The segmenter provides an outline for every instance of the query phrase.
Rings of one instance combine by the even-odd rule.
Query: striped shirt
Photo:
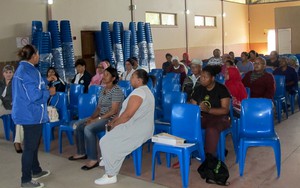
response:
[[[99,97],[98,104],[98,108],[100,108],[100,115],[103,115],[107,113],[112,107],[112,103],[114,102],[118,102],[122,103],[124,99],[124,95],[121,89],[118,85],[115,85],[111,90],[107,91],[105,91],[105,89],[102,90]],[[110,118],[112,118],[116,115],[114,115]],[[120,109],[121,107],[123,105],[120,105]]]

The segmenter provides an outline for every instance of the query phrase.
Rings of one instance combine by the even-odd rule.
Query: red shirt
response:
[[[245,87],[249,87],[250,89],[251,94],[250,95],[251,98],[265,98],[272,99],[274,98],[275,90],[275,83],[273,75],[269,73],[265,72],[264,71],[264,75],[257,79],[251,82],[251,75],[253,71],[248,71],[242,80],[243,83]]]

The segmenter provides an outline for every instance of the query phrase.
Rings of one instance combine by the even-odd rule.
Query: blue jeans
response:
[[[83,120],[79,120],[79,121],[75,123],[78,125],[75,131],[76,135],[77,154],[82,155],[87,154],[89,160],[97,160],[97,145],[98,147],[97,140],[97,133],[102,132],[100,131],[105,131],[105,126],[108,122],[108,119],[102,119],[92,123],[88,125],[86,125],[86,119]]]
[[[42,170],[39,163],[38,158],[38,150],[41,137],[43,128],[43,124],[36,124],[32,125],[25,125],[23,126],[24,134],[24,139],[23,144],[24,142],[24,147],[22,157],[22,175],[21,182],[23,183],[30,182],[32,177],[32,174],[37,174],[41,172]]]

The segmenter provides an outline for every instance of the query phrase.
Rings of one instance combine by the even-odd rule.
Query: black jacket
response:
[[[83,75],[80,79],[78,83],[85,86],[84,89],[84,93],[87,93],[88,91],[88,87],[91,81],[92,77],[90,73],[89,73],[85,70]],[[72,79],[71,83],[74,83],[76,78],[77,73],[73,79]]]
[[[12,83],[11,81],[9,82],[7,87],[6,96],[4,97],[2,97],[2,94],[6,86],[6,84],[5,79],[4,79],[0,81],[0,98],[2,101],[3,105],[6,110],[11,110],[12,108]]]

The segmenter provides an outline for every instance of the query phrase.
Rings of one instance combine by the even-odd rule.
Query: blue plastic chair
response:
[[[190,104],[174,104],[172,110],[171,125],[172,135],[180,137],[185,139],[187,143],[194,143],[195,145],[188,147],[179,147],[168,145],[156,143],[153,144],[152,167],[152,180],[156,179],[155,178],[155,168],[156,158],[159,154],[159,152],[164,152],[173,154],[177,155],[179,160],[180,166],[180,170],[182,179],[183,187],[188,187],[189,177],[190,160],[192,153],[197,152],[202,161],[206,160],[205,159],[204,147],[203,144],[201,130],[201,120],[200,118],[201,114],[200,109],[198,106]],[[168,155],[167,164],[169,167],[171,162],[170,155]]]
[[[69,106],[71,117],[72,120],[73,116],[77,116],[78,114],[78,97],[79,95],[84,93],[84,85],[78,84],[71,84],[70,87],[69,94],[69,98],[70,104]]]
[[[2,115],[0,118],[2,119],[4,128],[5,138],[8,142],[10,139],[10,131],[14,132],[13,133],[13,138],[15,134],[15,125],[12,119],[11,114],[5,114],[6,115]]]
[[[66,93],[62,92],[57,92],[52,98],[50,102],[50,105],[56,107],[59,115],[59,121],[55,122],[48,122],[43,124],[43,132],[44,148],[47,153],[48,151],[49,153],[50,149],[51,140],[53,140],[53,134],[52,132],[54,127],[56,127],[66,123],[69,122],[69,115],[67,107],[67,97]]]
[[[102,86],[98,85],[91,85],[88,90],[89,95],[90,94],[92,94],[96,95],[96,97],[97,101],[98,101],[100,94],[100,93],[103,88]]]
[[[275,95],[274,96],[274,100],[276,108],[277,116],[279,124],[281,121],[281,117],[282,105],[284,105],[284,107],[286,114],[286,118],[288,118],[288,113],[286,100],[285,93],[285,76],[275,75],[274,77],[276,85]]]
[[[279,178],[280,174],[281,156],[280,141],[274,129],[274,123],[272,105],[272,101],[269,99],[264,99],[260,98],[258,99],[254,98],[252,99],[246,99],[242,101],[241,110],[240,125],[239,134],[240,138],[239,143],[239,166],[240,176],[243,176],[245,159],[247,150],[248,147],[259,146],[266,146],[274,148],[275,159],[277,168],[277,175]]]
[[[273,68],[269,67],[268,67],[264,69],[266,70],[265,71],[271,74],[273,74],[273,70],[274,72]]]
[[[221,84],[225,84],[225,77],[221,74],[219,74],[215,76],[215,81]]]
[[[165,93],[164,98],[163,104],[162,105],[162,109],[163,117],[160,119],[156,119],[155,122],[155,133],[165,132],[170,133],[171,128],[170,125],[171,119],[172,105],[177,104],[181,104],[186,103],[187,98],[187,94],[183,92],[177,91],[172,91],[174,92],[169,92]]]
[[[168,74],[164,75],[164,78],[179,79],[180,79],[180,73],[169,72],[171,73],[166,73]]]
[[[79,120],[86,118],[92,115],[97,106],[97,100],[96,95],[92,94],[80,94],[78,98],[78,114]],[[68,138],[70,144],[72,145],[74,144],[73,137],[73,133],[74,131],[72,125],[60,125],[59,130],[59,152],[62,153],[62,133],[65,132]]]
[[[250,98],[251,96],[251,91],[249,87],[245,87],[247,94],[247,98]]]
[[[123,80],[119,80],[117,84],[120,86],[123,91],[125,97],[126,99],[133,90],[133,88],[131,86],[130,81]]]

